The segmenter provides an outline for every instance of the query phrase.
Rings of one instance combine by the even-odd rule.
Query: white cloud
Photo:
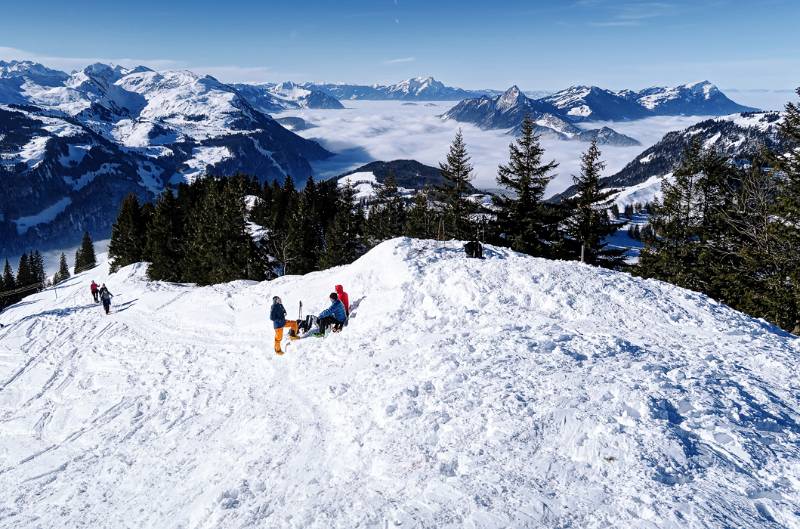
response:
[[[403,58],[399,58],[387,60],[384,61],[384,64],[393,64],[408,63],[416,61],[415,57],[401,57]]]
[[[503,130],[483,130],[468,124],[442,120],[438,117],[456,102],[436,102],[434,107],[420,101],[413,104],[390,101],[343,101],[347,110],[297,110],[282,114],[299,116],[317,126],[299,133],[305,137],[320,141],[327,149],[340,155],[314,167],[321,176],[327,177],[336,175],[374,160],[413,159],[435,167],[443,159],[457,130],[462,129],[475,169],[475,186],[494,189],[498,164],[507,162],[509,143],[514,139]],[[698,117],[659,117],[636,121],[608,124],[618,131],[638,139],[643,145],[638,147],[601,147],[607,165],[604,175],[612,175],[648,147],[661,139],[666,132],[684,128],[704,118]],[[548,191],[555,194],[572,184],[572,176],[579,171],[580,156],[589,144],[575,141],[543,140],[547,160],[554,159],[560,163],[557,176]],[[590,124],[589,128],[596,128],[602,124]]]

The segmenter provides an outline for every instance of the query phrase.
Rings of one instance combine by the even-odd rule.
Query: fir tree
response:
[[[74,269],[76,274],[90,269],[96,267],[96,256],[92,240],[88,231],[85,231],[82,240],[81,245],[76,252]]]
[[[205,183],[205,191],[192,217],[184,265],[186,280],[200,284],[212,284],[256,276],[249,268],[252,251],[252,241],[246,230],[245,215],[244,192],[238,180],[222,181],[208,178]]]
[[[170,189],[166,189],[160,196],[156,204],[147,232],[145,253],[150,261],[147,272],[149,279],[177,282],[182,280],[182,264],[184,260],[184,249],[183,240],[184,228],[179,209],[178,202]]]
[[[28,253],[23,253],[20,258],[17,269],[16,284],[18,288],[22,288],[32,286],[35,282],[35,278],[31,269],[30,257]]]
[[[16,281],[13,270],[7,258],[5,262],[2,279],[2,289],[6,291],[14,290],[16,287]]]
[[[0,309],[10,305],[16,302],[16,296],[9,293],[16,289],[16,281],[13,270],[8,260],[6,258],[2,277],[0,277]]]
[[[317,270],[324,240],[322,223],[319,217],[317,187],[313,178],[309,178],[304,189],[300,194],[297,206],[294,210],[290,220],[286,237],[287,248],[283,258],[285,268],[284,273],[303,274]]]
[[[59,269],[56,273],[54,277],[54,284],[60,283],[70,278],[71,275],[69,269],[67,261],[66,255],[62,252],[60,256],[59,265]]]
[[[35,250],[29,254],[29,260],[31,277],[34,285],[37,285],[39,289],[44,288],[47,284],[47,280],[43,257],[39,251]]]
[[[111,261],[110,270],[115,273],[119,268],[142,261],[146,242],[146,224],[142,216],[142,209],[135,194],[131,193],[123,200],[116,220],[112,227],[111,238],[108,249],[109,257]]]
[[[356,199],[356,192],[349,183],[341,189],[339,198],[337,202],[337,211],[332,224],[326,233],[325,250],[320,259],[320,268],[329,268],[351,263],[364,253],[363,233],[364,219],[363,209]]]
[[[566,221],[567,233],[579,244],[579,255],[581,262],[595,263],[606,260],[606,264],[617,263],[622,255],[619,251],[604,251],[606,246],[604,239],[618,229],[617,225],[611,222],[608,212],[612,202],[610,198],[615,191],[601,189],[600,177],[605,165],[600,159],[601,153],[597,146],[596,140],[592,140],[589,149],[582,155],[580,175],[574,177],[574,183],[576,188],[575,197],[568,201],[571,215]]]
[[[508,190],[510,196],[498,196],[495,200],[499,227],[503,241],[515,250],[537,256],[554,255],[553,243],[559,239],[557,232],[559,218],[557,208],[544,202],[543,197],[547,186],[554,176],[553,172],[558,165],[555,161],[543,163],[544,150],[541,146],[531,118],[527,116],[523,121],[520,137],[510,145],[509,164],[499,166],[497,180],[498,185]]]
[[[367,219],[366,232],[370,247],[402,234],[406,223],[406,212],[405,203],[399,193],[394,173],[390,172],[379,186],[374,200],[370,206]]]
[[[470,183],[473,177],[472,172],[473,168],[471,164],[460,128],[449,148],[445,163],[440,163],[440,171],[445,183],[439,189],[442,196],[444,221],[444,238],[467,239],[473,238],[471,215],[474,211],[474,205],[467,197],[470,187]]]
[[[425,239],[434,237],[434,228],[435,223],[433,213],[430,207],[428,197],[429,193],[428,189],[421,189],[415,194],[413,203],[407,214],[407,218],[404,230],[404,234],[411,237]]]

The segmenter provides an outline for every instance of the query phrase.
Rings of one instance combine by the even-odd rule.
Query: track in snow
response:
[[[237,282],[205,288],[145,282],[141,265],[110,275],[97,270],[77,276],[57,290],[34,295],[0,316],[0,454],[0,524],[4,527],[386,527],[800,527],[798,340],[690,291],[576,264],[544,261],[490,248],[487,260],[465,260],[456,246],[401,239],[384,243],[351,266],[265,283]],[[275,357],[267,314],[271,295],[281,295],[290,311],[302,295],[305,307],[322,310],[326,294],[340,282],[361,305],[346,331],[321,340],[296,341],[284,357]],[[104,281],[117,296],[111,317],[89,301],[88,281]]]

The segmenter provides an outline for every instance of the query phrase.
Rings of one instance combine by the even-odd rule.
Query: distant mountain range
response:
[[[509,129],[512,134],[519,135],[523,118],[529,116],[535,121],[535,131],[543,137],[552,139],[588,141],[596,138],[599,144],[624,146],[639,145],[637,140],[617,132],[610,128],[583,130],[572,123],[565,114],[549,102],[542,99],[530,99],[515,85],[502,94],[494,97],[485,96],[461,101],[444,114],[443,118],[475,124],[484,129]]]
[[[336,98],[323,91],[306,88],[291,82],[281,83],[247,84],[232,84],[253,107],[264,113],[272,113],[294,108],[333,109],[343,109],[344,107]]]
[[[128,69],[97,63],[69,75],[31,62],[0,62],[0,177],[4,192],[0,198],[0,254],[14,254],[35,245],[73,244],[83,228],[105,238],[122,197],[130,192],[150,200],[167,185],[190,181],[209,172],[225,176],[242,171],[264,180],[281,179],[290,174],[301,181],[312,174],[310,162],[332,155],[319,145],[294,134],[254,106],[234,87],[188,71],[156,72],[144,67]],[[313,94],[297,94],[297,101],[309,101]],[[284,92],[282,102],[292,101]]]
[[[492,90],[483,90],[475,91],[447,86],[431,77],[417,77],[389,85],[363,85],[323,83],[305,83],[299,86],[312,90],[326,93],[340,100],[392,100],[415,101],[456,101],[461,99],[478,97],[497,92]]]
[[[600,144],[623,146],[638,145],[638,141],[615,131],[608,127],[587,130],[577,127],[573,123],[598,120],[613,121],[622,121],[662,115],[717,115],[756,110],[733,102],[714,86],[707,82],[683,85],[673,88],[651,88],[637,92],[628,90],[614,92],[596,87],[577,86],[537,99],[527,97],[516,85],[496,97],[484,96],[463,100],[446,112],[444,118],[474,124],[485,129],[510,129],[513,134],[519,134],[521,124],[525,116],[531,116],[535,120],[537,132],[546,137],[568,140],[590,141],[595,138]]]
[[[752,112],[724,116],[706,120],[679,131],[669,132],[657,143],[643,152],[614,175],[602,179],[602,187],[620,189],[617,197],[619,202],[648,202],[660,192],[661,180],[665,175],[670,175],[680,163],[682,154],[687,146],[694,140],[699,140],[705,148],[714,150],[733,159],[734,163],[743,164],[765,147],[771,150],[779,150],[783,148],[778,132],[781,116],[779,112]],[[576,190],[573,186],[551,198],[556,201],[573,195]]]

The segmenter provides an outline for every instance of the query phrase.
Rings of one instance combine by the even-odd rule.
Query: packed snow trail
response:
[[[573,263],[546,261],[487,246],[485,260],[466,259],[458,245],[398,238],[381,245],[350,266],[262,283],[242,281],[208,287],[147,282],[142,264],[108,275],[105,266],[74,277],[56,290],[33,295],[0,315],[0,493],[0,526],[12,528],[113,527],[149,528],[284,527],[451,527],[800,528],[800,340],[695,293],[661,283]],[[307,312],[320,312],[335,284],[344,284],[356,309],[348,328],[323,340],[297,340],[283,357],[274,356],[268,311],[272,295],[280,295],[292,318],[301,297]],[[107,284],[115,296],[110,317],[91,301],[88,284],[93,279]]]

